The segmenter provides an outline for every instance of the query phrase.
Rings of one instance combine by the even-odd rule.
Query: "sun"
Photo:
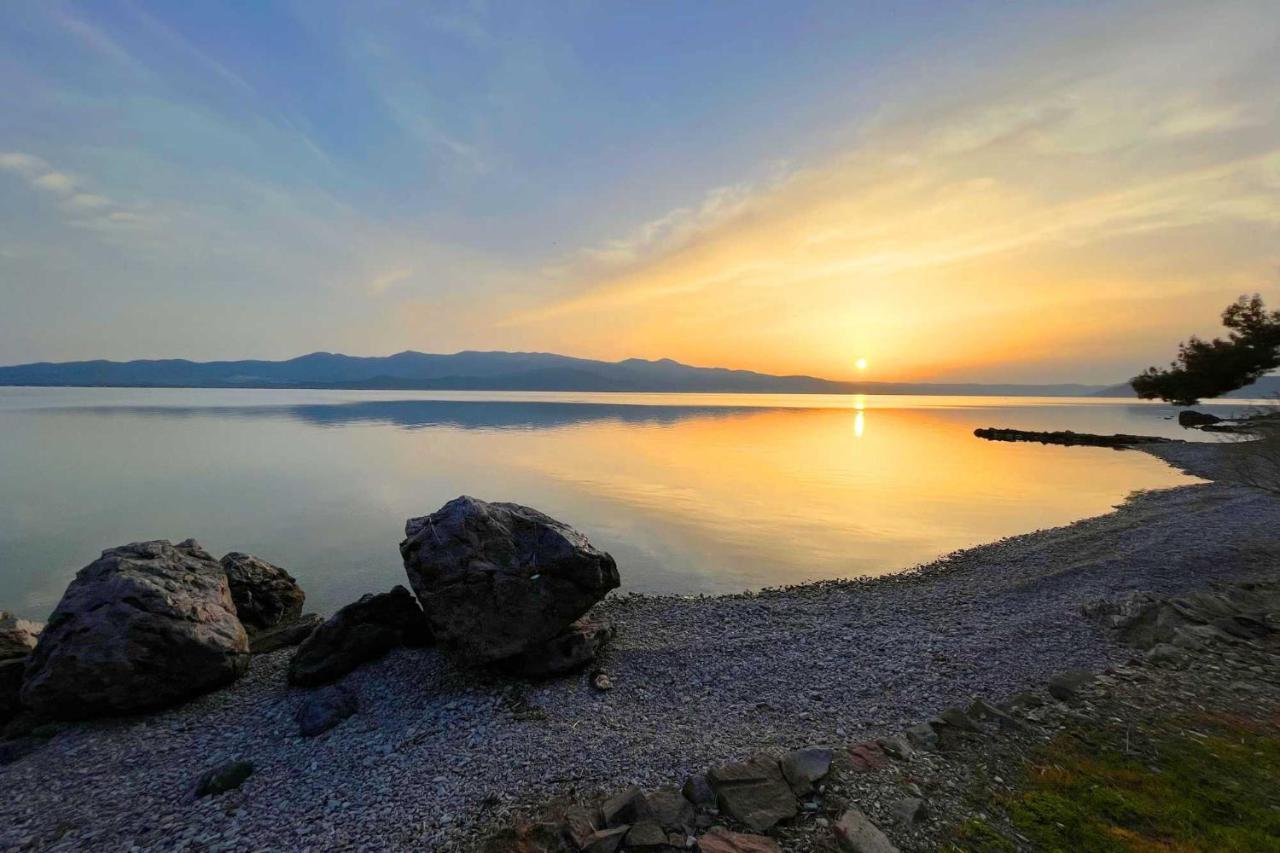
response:
[[[868,366],[868,360],[864,357],[860,357],[856,359],[855,364],[856,369],[860,371],[866,370]]]

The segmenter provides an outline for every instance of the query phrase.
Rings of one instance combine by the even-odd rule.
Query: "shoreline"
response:
[[[229,687],[164,712],[70,726],[34,754],[0,769],[0,781],[12,794],[0,803],[0,849],[78,849],[92,845],[197,850],[227,846],[365,846],[375,849],[417,844],[462,850],[514,813],[554,797],[603,795],[628,785],[678,784],[687,773],[757,752],[889,734],[976,694],[1007,695],[1065,669],[1107,667],[1129,653],[1078,613],[1081,604],[1133,590],[1172,594],[1257,574],[1275,554],[1273,531],[1280,525],[1280,499],[1219,481],[1136,494],[1111,513],[970,548],[892,575],[811,583],[722,596],[613,596],[596,607],[620,629],[602,661],[616,687],[603,695],[590,689],[586,673],[550,682],[520,682],[483,671],[460,670],[436,649],[400,649],[346,677],[360,695],[360,712],[323,737],[304,742],[290,722],[306,691],[284,686],[289,650],[257,658],[247,676]],[[242,788],[218,797],[193,799],[189,787],[203,769],[240,758],[258,767]],[[1220,445],[1190,445],[1196,458],[1169,459],[1166,445],[1142,449],[1202,477]]]

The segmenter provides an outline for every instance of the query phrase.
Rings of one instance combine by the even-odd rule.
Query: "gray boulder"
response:
[[[858,808],[852,807],[845,811],[833,828],[840,850],[850,853],[897,853],[898,848],[892,844],[879,828]]]
[[[489,503],[463,495],[431,515],[407,520],[400,548],[406,572],[437,638],[457,649],[469,662],[486,663],[508,658],[552,639],[620,583],[616,564],[609,554],[596,550],[580,532],[533,509],[513,503]]]
[[[300,733],[304,737],[314,737],[333,728],[358,710],[358,698],[353,691],[342,685],[330,685],[317,690],[309,695],[298,708],[295,717]]]
[[[245,672],[249,662],[248,637],[236,615],[227,579],[217,561],[191,539],[176,545],[160,540],[130,544],[104,551],[101,557],[80,571],[64,593],[28,661],[21,696],[23,705],[46,717],[73,719],[138,711],[172,704],[233,681]]]
[[[291,575],[283,569],[253,556],[233,551],[219,561],[227,577],[238,617],[247,630],[254,632],[297,620],[300,615],[306,595]]]
[[[510,673],[532,678],[548,678],[573,672],[581,669],[594,660],[603,648],[615,635],[614,627],[607,621],[584,618],[578,620],[546,642],[527,647],[524,651],[501,662],[502,667]]]
[[[18,618],[4,611],[0,611],[0,660],[7,660],[17,658],[24,658],[35,648],[38,636],[43,627],[39,624]]]
[[[399,645],[427,645],[430,641],[430,634],[421,610],[411,593],[400,585],[387,593],[365,595],[357,601],[344,607],[309,633],[292,658],[288,674],[289,683],[299,686],[316,686],[334,681],[366,662],[377,658]]]
[[[720,810],[758,832],[766,831],[781,821],[794,817],[798,811],[795,797],[776,759],[766,755],[757,755],[747,761],[718,767],[709,771],[708,778],[715,792]]]
[[[253,773],[254,766],[251,762],[243,761],[232,761],[212,768],[203,773],[197,780],[194,793],[199,797],[221,794],[240,787]]]
[[[312,631],[325,621],[318,614],[311,613],[302,615],[295,620],[250,633],[250,648],[252,655],[267,654],[285,648],[298,645],[305,641]]]

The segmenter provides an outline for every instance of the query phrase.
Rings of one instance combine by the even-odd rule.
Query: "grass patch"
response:
[[[1076,725],[1036,751],[1018,790],[998,799],[1016,832],[1044,851],[1142,851],[1280,853],[1280,727],[1276,718],[1264,721],[1225,714],[1166,719],[1144,727],[1140,734],[1117,724],[1116,728]],[[954,832],[956,850],[999,851],[1012,849],[1005,838],[982,821],[969,820]]]

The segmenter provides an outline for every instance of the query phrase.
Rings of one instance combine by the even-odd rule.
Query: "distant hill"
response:
[[[1271,375],[1263,377],[1252,385],[1224,394],[1221,398],[1232,399],[1269,399],[1280,395],[1280,376]],[[1132,388],[1126,383],[1117,385],[1109,386],[1095,393],[1094,396],[1107,397],[1135,397]]]
[[[251,360],[206,362],[170,360],[46,362],[0,367],[0,386],[60,386],[434,390],[666,392],[705,392],[972,395],[1085,396],[1108,392],[1104,386],[1071,384],[1047,385],[1017,384],[930,384],[833,381],[805,375],[777,376],[750,371],[688,366],[669,359],[607,362],[543,353],[465,351],[452,354],[433,354],[408,351],[385,357],[359,357],[319,352],[284,361]]]

